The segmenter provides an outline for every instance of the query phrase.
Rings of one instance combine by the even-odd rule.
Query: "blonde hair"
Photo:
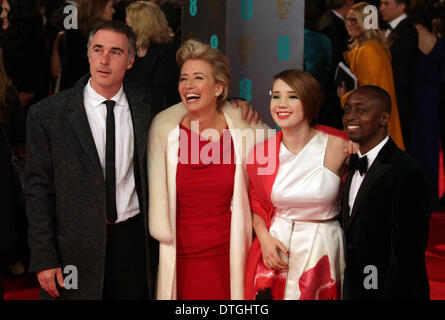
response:
[[[188,40],[178,49],[176,56],[176,61],[181,69],[183,65],[187,60],[202,60],[212,65],[213,75],[215,82],[223,84],[223,92],[218,96],[217,101],[218,110],[226,101],[230,86],[230,76],[229,63],[227,58],[220,50],[212,48],[211,46],[200,42],[196,40]]]
[[[375,40],[379,42],[384,48],[390,47],[383,32],[383,31],[378,28],[377,29],[369,28],[365,28],[364,24],[365,16],[364,8],[370,4],[362,1],[353,5],[350,10],[354,12],[356,17],[357,22],[364,34],[364,39],[362,40],[351,38],[350,39],[349,49],[352,49],[361,45],[365,42],[371,40]]]
[[[141,1],[136,1],[128,6],[126,10],[127,18],[135,34],[137,39],[136,43],[138,48],[148,48],[153,43],[170,43],[172,40],[169,29],[168,22],[164,14],[156,3]]]

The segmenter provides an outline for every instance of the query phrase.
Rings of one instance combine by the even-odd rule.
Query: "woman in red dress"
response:
[[[244,299],[243,281],[247,255],[251,242],[252,231],[251,216],[246,185],[245,160],[250,149],[257,143],[266,139],[265,124],[249,125],[241,119],[241,109],[235,109],[226,101],[230,80],[227,58],[218,50],[190,39],[178,50],[177,61],[181,69],[178,87],[182,102],[167,109],[157,115],[151,125],[149,141],[149,199],[150,232],[160,243],[160,252],[157,293],[157,299]],[[245,139],[245,133],[254,139]]]

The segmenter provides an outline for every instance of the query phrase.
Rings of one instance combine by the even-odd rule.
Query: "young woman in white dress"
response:
[[[275,122],[282,129],[276,135],[255,149],[264,148],[268,153],[268,161],[274,162],[276,168],[273,173],[264,175],[260,173],[261,164],[253,159],[247,167],[250,180],[249,194],[253,215],[253,226],[256,238],[249,255],[246,277],[246,287],[245,298],[250,299],[341,299],[344,264],[343,234],[338,219],[338,201],[342,174],[349,152],[353,150],[353,145],[348,143],[343,132],[329,127],[313,125],[312,123],[320,108],[323,96],[318,83],[312,76],[302,70],[286,70],[276,75],[271,94],[270,111]]]

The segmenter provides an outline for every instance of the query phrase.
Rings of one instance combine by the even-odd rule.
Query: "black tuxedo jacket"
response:
[[[403,19],[389,35],[388,40],[390,44],[390,50],[392,58],[392,65],[397,102],[402,130],[405,141],[407,141],[412,112],[412,84],[414,67],[417,59],[418,45],[418,33],[416,29],[408,19]]]
[[[343,53],[348,50],[347,46],[349,37],[345,26],[345,22],[338,17],[330,10],[324,14],[320,20],[319,24],[319,28],[321,32],[325,34],[331,41],[333,54],[332,59],[332,63],[334,70],[339,62],[344,60]]]
[[[357,195],[350,216],[348,202],[350,186],[353,172],[349,172],[347,176],[341,206],[341,222],[345,233],[346,247],[346,263],[343,293],[344,299],[429,299],[429,287],[425,264],[425,251],[428,239],[430,208],[430,201],[427,182],[414,162],[408,155],[397,147],[391,138],[383,147],[366,174]],[[377,289],[365,289],[364,281],[368,274],[363,271],[367,265],[376,266],[378,273],[378,282]]]
[[[25,170],[25,178],[26,206],[29,223],[29,243],[31,251],[31,271],[35,271],[72,265],[78,267],[78,290],[59,290],[62,299],[101,299],[103,291],[106,245],[106,194],[104,177],[84,106],[83,91],[90,75],[82,77],[74,88],[63,91],[42,101],[30,108],[27,121],[27,146]],[[146,151],[148,131],[152,117],[151,110],[154,101],[147,89],[142,90],[134,85],[124,82],[124,91],[129,104],[134,132],[134,156],[135,180],[141,212],[145,221],[147,268],[147,278],[150,297],[154,298],[155,278],[157,267],[157,243],[148,234],[148,200],[147,159]],[[41,291],[42,297],[49,296]]]
[[[169,44],[151,44],[145,56],[141,58],[137,56],[131,69],[127,71],[125,78],[126,80],[137,83],[153,91],[162,98],[162,107],[158,110],[154,110],[153,114],[155,115],[166,108],[180,102],[181,99],[178,93],[178,86],[179,70],[176,61],[176,51],[173,45]]]

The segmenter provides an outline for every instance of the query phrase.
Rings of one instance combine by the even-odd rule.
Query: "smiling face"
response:
[[[211,110],[217,108],[217,97],[222,94],[223,88],[223,84],[216,82],[213,73],[213,68],[207,61],[196,59],[189,59],[182,65],[178,89],[182,100],[182,101],[190,113],[196,113]]]
[[[287,83],[280,79],[277,79],[274,83],[271,94],[270,111],[273,118],[277,125],[284,129],[293,128],[305,122],[310,122],[305,118],[303,104],[296,94],[296,93]]]
[[[361,153],[364,154],[380,143],[387,135],[387,127],[390,115],[384,109],[369,93],[368,91],[358,89],[349,95],[345,104],[345,112],[343,118],[343,123],[350,140],[359,144]]]
[[[125,34],[116,32],[109,30],[99,30],[94,36],[90,44],[88,53],[90,66],[91,79],[91,85],[93,89],[106,98],[110,98],[120,90],[126,70],[130,69],[135,57],[129,58],[128,40]]]
[[[1,4],[1,11],[0,18],[2,21],[2,29],[5,30],[9,27],[9,21],[8,17],[10,10],[10,5],[7,0],[3,0]]]
[[[345,22],[346,28],[349,35],[351,37],[355,39],[359,39],[363,37],[364,33],[357,20],[358,18],[356,14],[353,10],[349,10],[346,17]]]

